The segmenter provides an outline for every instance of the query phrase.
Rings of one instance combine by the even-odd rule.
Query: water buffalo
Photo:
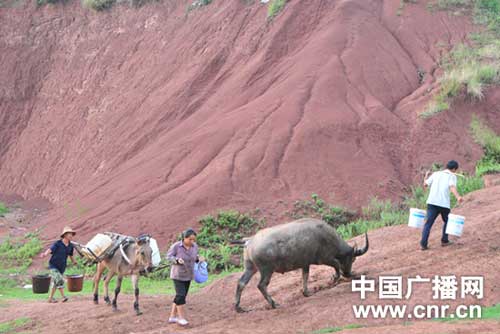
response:
[[[244,272],[237,285],[235,308],[237,312],[245,312],[240,306],[241,293],[252,277],[258,270],[261,276],[258,288],[273,309],[279,305],[271,298],[267,291],[273,272],[283,273],[302,268],[303,286],[303,293],[306,297],[310,295],[307,285],[310,265],[327,265],[335,268],[334,284],[338,281],[341,274],[346,277],[350,277],[352,264],[357,256],[361,256],[367,252],[369,246],[367,233],[365,234],[366,246],[362,249],[349,246],[338,234],[334,228],[323,221],[317,219],[305,218],[288,223],[261,230],[252,237],[243,240],[233,241],[232,244],[245,244],[244,257]]]

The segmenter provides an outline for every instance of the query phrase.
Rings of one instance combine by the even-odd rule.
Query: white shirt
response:
[[[434,172],[425,182],[430,188],[430,192],[426,203],[445,208],[450,208],[450,187],[455,186],[456,188],[457,179],[455,174],[448,170]]]

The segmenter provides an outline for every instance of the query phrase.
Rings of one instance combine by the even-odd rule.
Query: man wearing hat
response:
[[[49,261],[49,269],[52,280],[51,281],[52,288],[50,292],[49,303],[54,303],[58,302],[53,297],[56,289],[59,289],[62,297],[62,302],[66,302],[68,299],[64,294],[64,281],[63,274],[66,268],[68,255],[74,265],[77,265],[76,261],[73,257],[73,250],[74,248],[71,241],[76,232],[69,227],[65,227],[58,241],[54,242],[51,247],[41,254],[41,257],[45,257],[51,253],[51,257]]]

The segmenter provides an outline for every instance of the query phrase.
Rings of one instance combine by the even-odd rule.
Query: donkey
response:
[[[104,300],[107,305],[112,305],[113,311],[117,311],[117,297],[120,292],[122,280],[124,276],[131,276],[131,280],[134,288],[135,299],[134,304],[134,309],[137,316],[142,314],[139,308],[139,289],[138,285],[139,275],[144,272],[149,272],[152,268],[152,250],[149,244],[150,235],[146,235],[132,240],[134,241],[125,247],[120,246],[111,257],[106,258],[97,264],[97,270],[94,279],[94,285],[93,298],[95,304],[98,304],[98,294],[99,282],[104,270],[108,268],[108,273],[105,278],[104,283]],[[114,298],[111,303],[109,296],[109,283],[116,274],[117,279]]]

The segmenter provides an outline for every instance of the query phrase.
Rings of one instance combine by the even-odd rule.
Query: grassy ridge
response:
[[[491,85],[498,85],[500,81],[500,0],[439,0],[428,5],[431,10],[450,10],[456,13],[470,13],[473,17],[475,23],[482,26],[482,31],[471,35],[471,45],[458,45],[440,62],[445,74],[440,79],[440,87],[438,92],[429,103],[421,114],[422,117],[429,117],[450,108],[454,98],[463,93],[470,98],[478,100],[483,99],[485,88]]]
[[[476,164],[476,175],[480,176],[491,173],[500,173],[500,136],[499,136],[482,122],[478,117],[474,116],[471,123],[471,132],[476,141],[483,147],[484,155],[480,161]]]

